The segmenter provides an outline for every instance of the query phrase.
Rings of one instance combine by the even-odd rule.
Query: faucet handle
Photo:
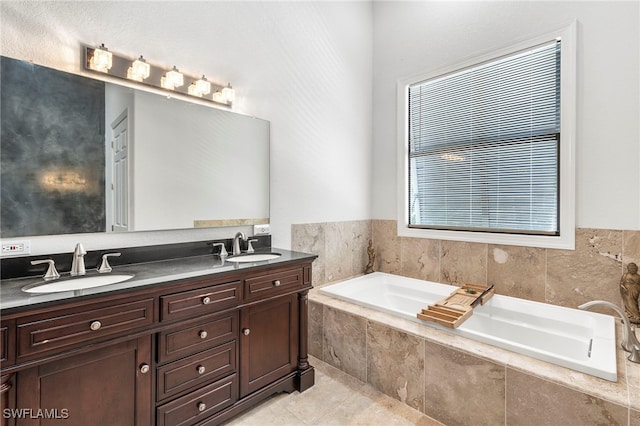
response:
[[[247,253],[254,253],[255,251],[252,245],[253,241],[254,242],[260,241],[257,239],[249,239],[248,242]]]
[[[88,254],[81,243],[77,243],[74,250],[74,255],[78,256],[78,255],[82,256]]]
[[[50,259],[42,259],[40,260],[35,260],[31,261],[32,266],[33,265],[43,264],[48,263],[48,268],[43,278],[46,281],[57,279],[61,276],[60,275],[57,270],[55,266],[54,260]]]
[[[224,257],[228,256],[228,253],[226,249],[225,244],[220,242],[221,243],[214,243],[212,244],[213,248],[219,246],[221,247],[219,255],[220,257]]]
[[[107,273],[112,271],[112,267],[110,265],[108,261],[108,257],[117,257],[121,256],[121,252],[115,252],[113,253],[109,253],[103,254],[102,259],[102,261],[100,267],[96,270],[100,273]]]

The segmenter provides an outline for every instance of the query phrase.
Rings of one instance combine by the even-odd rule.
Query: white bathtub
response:
[[[320,288],[321,293],[398,316],[459,335],[612,381],[617,381],[617,371],[614,317],[605,315],[499,295],[494,295],[485,305],[476,307],[472,316],[456,329],[450,329],[435,323],[418,319],[416,315],[422,309],[446,297],[454,290],[454,286],[377,272]]]

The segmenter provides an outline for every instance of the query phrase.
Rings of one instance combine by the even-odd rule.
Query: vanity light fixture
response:
[[[85,69],[94,72],[99,72],[114,77],[138,82],[144,85],[162,89],[181,94],[194,97],[221,105],[231,107],[235,99],[235,92],[230,83],[224,85],[211,82],[203,75],[199,77],[181,73],[175,65],[171,70],[149,63],[141,56],[137,59],[110,52],[103,44],[97,48],[87,46],[83,47],[85,55]],[[185,81],[193,82],[185,86]]]
[[[149,77],[150,73],[150,66],[143,57],[142,55],[137,59],[136,59],[128,69],[127,74],[127,78],[137,81],[141,82],[145,79]]]
[[[172,90],[178,87],[183,86],[184,82],[184,78],[183,74],[179,72],[175,65],[174,65],[172,70],[167,72],[163,78],[162,76],[161,82],[162,86],[166,89]]]
[[[191,95],[201,97],[210,93],[211,91],[211,83],[205,78],[204,74],[201,79],[194,81],[189,87],[187,92]]]
[[[106,73],[112,68],[112,53],[108,51],[104,44],[101,44],[101,46],[93,50],[93,54],[89,60],[89,67],[93,70]]]

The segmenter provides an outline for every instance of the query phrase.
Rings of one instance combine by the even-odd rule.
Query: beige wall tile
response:
[[[326,258],[325,267],[325,276],[327,282],[331,282],[345,279],[352,276],[353,253],[354,243],[351,238],[351,222],[334,222],[325,224],[325,254]]]
[[[372,225],[370,220],[365,221],[350,221],[331,223],[327,224],[325,229],[327,262],[326,271],[327,281],[331,282],[363,274],[368,260],[367,249],[369,241],[372,239]]]
[[[401,251],[401,241],[397,234],[397,222],[392,220],[373,220],[373,239],[376,255],[376,259],[374,269],[377,271],[399,274],[401,270],[401,261],[400,257]]]
[[[507,368],[507,374],[506,425],[627,425],[628,409],[624,407],[568,388],[515,370]]]
[[[352,254],[352,267],[350,276],[356,276],[364,273],[368,260],[368,255],[367,250],[369,242],[373,239],[372,230],[373,225],[371,220],[364,220],[360,221],[354,221],[350,222],[350,237],[353,242]]]
[[[609,301],[620,306],[619,282],[621,275],[622,231],[596,229],[577,229],[576,234],[576,251],[549,249],[547,253],[547,269],[546,302],[574,308],[581,304],[591,300],[599,299]]]
[[[440,240],[416,238],[401,238],[401,274],[404,276],[438,282],[440,278]]]
[[[311,224],[293,224],[291,228],[292,242],[292,250],[315,254],[319,257],[314,260],[312,267],[312,279],[314,285],[326,283],[325,270],[326,259],[325,248],[325,224],[319,223]]]
[[[443,240],[441,243],[441,260],[440,264],[441,272],[441,276],[439,282],[456,285],[461,285],[467,283],[471,283],[484,285],[487,281],[487,244],[483,244]]]
[[[292,224],[292,250],[316,254],[320,257],[313,262],[313,276],[314,284],[318,285],[340,280],[359,275],[363,273],[368,260],[367,251],[368,242],[372,239],[372,221],[368,220],[352,221],[308,224]]]
[[[636,410],[630,410],[630,420],[629,425],[632,426],[636,426],[640,425],[640,411]]]
[[[361,317],[357,317],[341,311],[325,306],[323,312],[323,350],[322,359],[326,362],[359,379],[366,382],[366,320]]]
[[[505,376],[505,367],[443,346],[432,342],[426,341],[425,348],[425,414],[447,425],[497,425],[504,424]]]
[[[623,233],[623,261],[625,265],[631,262],[633,262],[640,266],[640,231],[634,230],[624,230]]]
[[[369,321],[367,325],[367,381],[376,389],[420,411],[424,411],[424,340],[419,338],[388,327],[381,324]]]
[[[499,245],[488,245],[487,283],[495,285],[496,293],[541,302],[545,302],[546,260],[546,250],[537,248]]]

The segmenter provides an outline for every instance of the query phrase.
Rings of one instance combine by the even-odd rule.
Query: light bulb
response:
[[[101,46],[95,49],[91,58],[89,62],[89,67],[94,70],[102,72],[107,72],[112,66],[112,53],[108,51],[109,50],[102,43]]]
[[[226,102],[231,103],[235,100],[235,90],[232,88],[230,83],[228,83],[227,87],[223,88],[222,91],[222,95],[226,101]]]
[[[135,60],[129,68],[127,74],[127,78],[137,81],[143,81],[144,79],[149,77],[150,73],[150,66],[141,55],[139,59]]]
[[[178,71],[178,69],[174,66],[172,70],[166,73],[164,77],[162,77],[161,82],[162,87],[172,90],[183,85],[184,83],[183,74]]]

